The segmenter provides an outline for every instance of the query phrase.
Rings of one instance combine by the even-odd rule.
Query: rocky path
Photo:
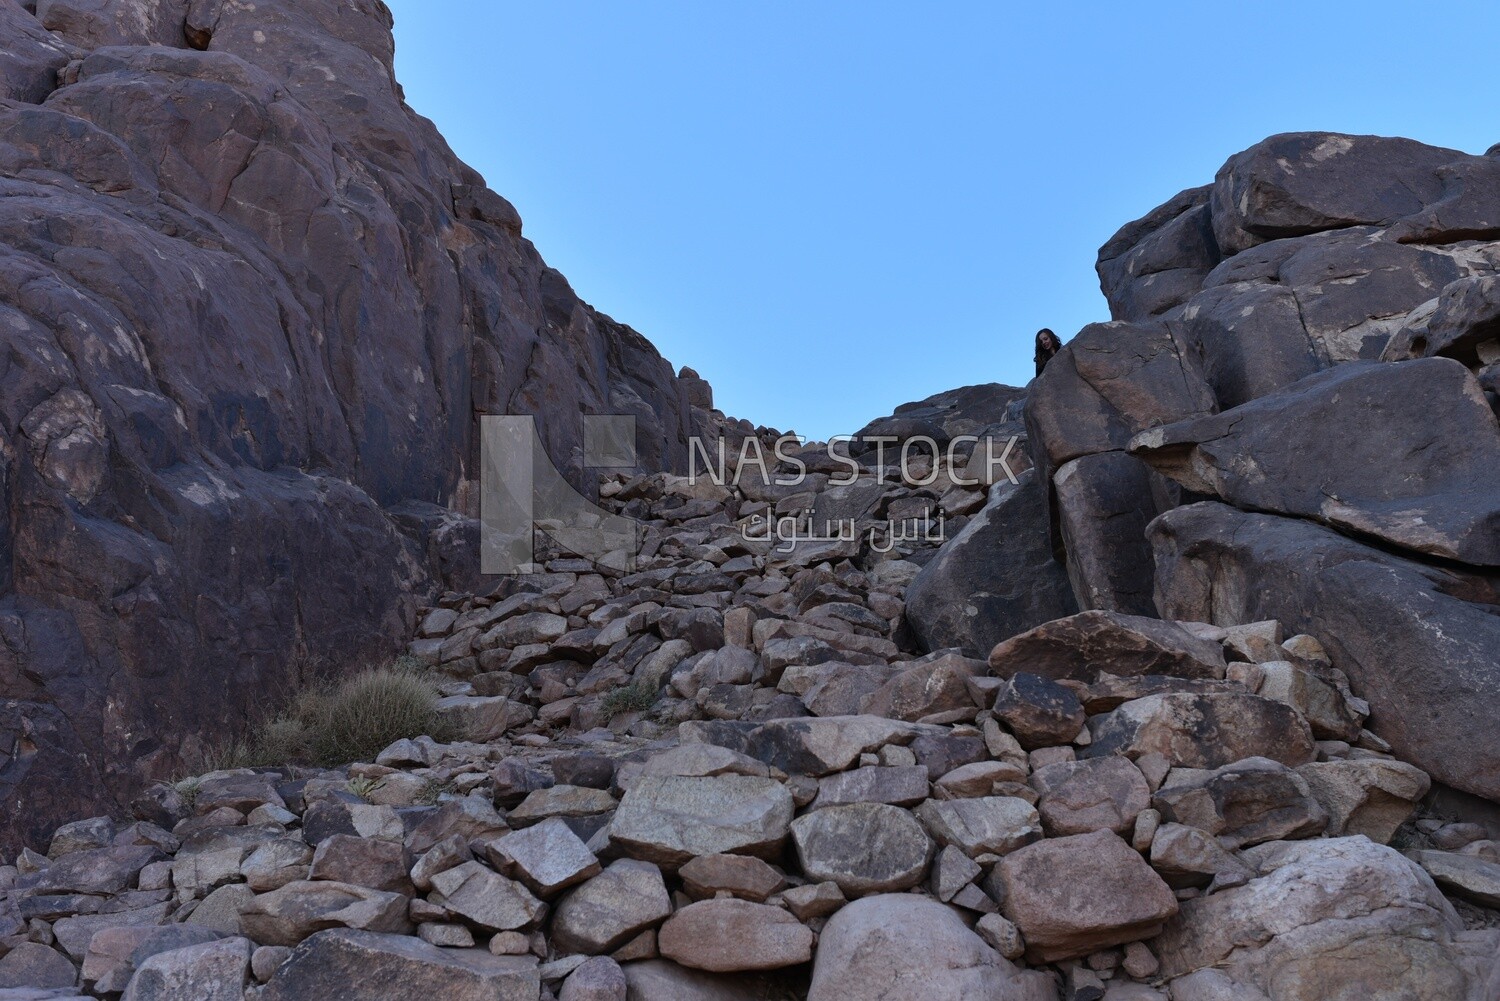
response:
[[[485,596],[450,594],[424,614],[411,654],[443,682],[442,710],[472,738],[459,744],[406,739],[347,769],[228,770],[148,791],[131,821],[95,818],[58,829],[45,856],[28,850],[0,872],[0,1000],[99,996],[168,1001],[406,997],[419,990],[456,1001],[984,998],[996,1001],[1325,1001],[1348,998],[1493,999],[1500,973],[1500,832],[1420,812],[1430,780],[1365,727],[1368,709],[1313,635],[1286,636],[1274,620],[1230,628],[1091,611],[1048,622],[973,658],[953,649],[918,655],[904,621],[906,588],[941,551],[925,541],[879,554],[866,541],[803,543],[784,553],[744,531],[758,516],[806,508],[807,491],[727,489],[661,474],[610,481],[604,502],[643,521],[647,541],[634,572],[606,574],[560,553]],[[924,503],[964,528],[986,496],[949,479],[942,488],[868,479],[856,491],[815,482],[811,500],[868,526]],[[1002,481],[991,505],[1017,488]]]

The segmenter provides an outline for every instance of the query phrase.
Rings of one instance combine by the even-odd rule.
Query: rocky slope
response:
[[[726,421],[690,371],[676,378],[645,341],[580,303],[519,235],[519,219],[404,106],[390,72],[389,14],[376,2],[0,2],[0,186],[6,523],[0,778],[9,829],[36,844],[0,864],[0,1001],[119,995],[130,1001],[230,1001],[435,996],[492,1001],[986,998],[992,1001],[1500,1001],[1500,548],[1500,161],[1400,140],[1315,133],[1273,137],[1118,234],[1100,252],[1099,273],[1115,319],[1082,330],[1027,390],[977,385],[910,404],[864,429],[896,446],[931,438],[943,454],[882,475],[872,441],[798,450],[795,482],[682,478],[685,436],[700,429],[770,446],[776,433]],[[628,572],[544,546],[532,574],[480,581],[473,568],[474,414],[535,411],[552,454],[582,486],[575,412],[636,413],[641,469],[600,480],[600,504],[639,523],[644,547]],[[131,781],[172,769],[182,737],[244,713],[311,656],[364,660],[400,645],[443,689],[438,709],[465,740],[406,739],[341,768],[233,768],[123,796]],[[1007,478],[957,444],[979,433],[1015,443]],[[68,808],[80,795],[114,801],[108,814]],[[850,453],[866,474],[841,483]]]
[[[283,688],[307,662],[341,666],[388,654],[411,630],[416,599],[437,584],[473,581],[472,500],[479,413],[533,413],[552,457],[581,483],[579,412],[635,414],[641,469],[680,469],[690,431],[713,424],[706,384],[688,372],[680,379],[642,336],[583,304],[522,236],[518,213],[454,156],[429,122],[407,109],[392,73],[391,15],[379,0],[109,0],[0,0],[0,497],[9,516],[0,527],[0,835],[37,837],[86,795],[96,801],[179,767],[179,740],[242,714],[259,692]]]
[[[622,576],[557,552],[485,596],[450,593],[424,612],[411,651],[449,692],[439,706],[471,741],[402,740],[347,769],[232,769],[147,791],[130,821],[96,817],[57,830],[45,855],[28,850],[0,872],[0,998],[259,999],[401,998],[423,990],[460,1001],[710,1001],[955,998],[1013,1001],[1350,1001],[1368,998],[1493,1001],[1500,989],[1500,828],[1452,820],[1420,806],[1430,781],[1365,726],[1369,710],[1315,636],[1288,636],[1273,620],[1224,627],[1092,611],[1046,622],[1000,643],[982,660],[952,649],[921,655],[903,626],[904,598],[941,547],[879,539],[778,544],[745,536],[757,518],[819,506],[864,525],[936,511],[972,526],[985,491],[941,462],[929,486],[890,480],[796,490],[747,481],[732,491],[661,474],[606,480],[603,501],[647,525],[642,565]]]

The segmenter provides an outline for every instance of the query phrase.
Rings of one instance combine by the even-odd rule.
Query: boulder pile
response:
[[[785,553],[744,531],[758,516],[839,503],[862,527],[920,500],[970,526],[984,488],[864,479],[856,501],[840,486],[776,497],[659,474],[608,479],[604,504],[640,515],[646,539],[633,571],[607,569],[543,550],[534,569],[483,596],[451,594],[423,613],[410,656],[441,683],[441,709],[469,740],[405,739],[345,769],[230,769],[147,790],[128,821],[97,817],[57,829],[45,854],[27,850],[0,871],[0,999],[99,997],[162,1001],[405,997],[420,989],[459,1001],[984,998],[996,1001],[1329,1001],[1373,997],[1492,1001],[1500,973],[1500,829],[1441,818],[1420,808],[1430,779],[1366,727],[1371,710],[1317,639],[1266,620],[1228,628],[1093,610],[1042,623],[973,658],[954,648],[921,654],[902,624],[907,589],[942,550],[924,539],[873,551],[868,540],[800,542]]]
[[[429,996],[454,1001],[1500,1001],[1500,153],[1475,156],[1403,140],[1306,132],[1269,138],[1110,239],[1097,266],[1113,319],[1080,331],[1028,388],[974,385],[906,405],[831,448],[726,418],[691,368],[675,373],[642,336],[582,303],[521,235],[520,216],[406,107],[394,79],[389,11],[377,0],[0,0],[0,323],[8,350],[0,410],[0,799],[0,1001],[361,1001]],[[362,762],[221,769],[163,783],[204,735],[242,730],[249,710],[319,657],[338,670],[396,654],[437,689],[438,734],[411,732]],[[562,476],[639,539],[611,553],[571,553],[539,534],[524,574],[480,576],[478,414],[529,413]],[[581,413],[635,415],[637,465],[601,476],[582,465]],[[694,439],[727,445],[729,479],[691,474]]]

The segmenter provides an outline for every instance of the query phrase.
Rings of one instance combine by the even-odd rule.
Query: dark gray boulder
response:
[[[1066,554],[1066,565],[1072,589],[1080,607],[1151,616],[1156,614],[1152,597],[1154,562],[1144,529],[1158,514],[1177,505],[1179,492],[1176,486],[1138,459],[1121,452],[1105,452],[1073,459],[1058,470],[1053,480],[1057,516]]]
[[[1135,323],[1113,322],[1088,325],[1058,353],[1032,385],[1026,402],[1025,417],[1033,460],[1049,481],[1055,468],[1077,456],[1125,448],[1134,435],[1149,428],[1216,412],[1217,405],[1200,365],[1178,325],[1160,320]]]
[[[1217,496],[1239,507],[1310,518],[1409,550],[1477,565],[1500,566],[1500,426],[1475,378],[1455,360],[1434,358],[1395,363],[1351,363],[1310,377],[1285,390],[1218,415],[1155,429],[1136,437],[1131,451],[1193,492]]]
[[[414,937],[354,930],[341,929],[318,932],[299,943],[259,994],[266,1001],[302,1001],[309,998],[340,999],[371,996],[369,990],[378,987],[380,997],[429,996],[464,1001],[521,1001],[538,997],[541,983],[536,960],[528,956],[496,956],[479,949],[441,949]]]
[[[1220,255],[1213,233],[1209,204],[1211,185],[1185,190],[1141,219],[1123,226],[1099,251],[1096,269],[1113,320],[1141,320],[1160,314],[1188,299],[1201,288],[1204,277],[1219,263]]]
[[[1275,135],[1230,158],[1217,174],[1212,195],[1213,226],[1217,242],[1227,255],[1268,240],[1357,225],[1387,225],[1417,212],[1444,192],[1436,171],[1465,155],[1458,151],[1432,147],[1407,139],[1314,132]]]
[[[1170,511],[1153,522],[1149,533],[1157,554],[1157,604],[1164,617],[1231,625],[1278,618],[1287,632],[1319,636],[1336,667],[1347,673],[1352,688],[1371,704],[1370,728],[1393,746],[1398,757],[1421,767],[1442,783],[1500,801],[1500,744],[1493,739],[1494,723],[1500,712],[1500,578],[1429,566],[1358,543],[1310,521],[1244,512],[1217,502],[1204,502]]]
[[[1034,469],[1020,474],[1017,485],[1004,479],[991,488],[989,501],[956,536],[947,541],[911,583],[906,594],[906,620],[924,649],[931,651],[955,646],[971,657],[983,657],[1000,641],[1049,620],[1070,614],[1078,610],[1064,568],[1053,559],[1041,487]]]
[[[1437,356],[1453,358],[1470,367],[1493,363],[1500,354],[1500,275],[1482,275],[1458,279],[1445,287],[1439,297],[1408,316],[1406,323],[1391,338],[1382,355],[1382,360],[1390,361]]]

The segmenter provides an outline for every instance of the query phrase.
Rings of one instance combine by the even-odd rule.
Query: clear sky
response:
[[[528,236],[589,303],[646,334],[674,365],[691,365],[714,384],[717,405],[732,415],[817,438],[851,432],[900,403],[971,382],[1027,382],[1034,331],[1048,325],[1065,338],[1108,314],[1093,269],[1097,248],[1118,228],[1186,187],[1207,183],[1229,155],[1277,131],[1321,130],[1400,135],[1478,153],[1500,139],[1491,83],[1500,7],[1489,0],[1430,5],[1400,0],[1264,2],[892,3],[881,0],[387,0],[396,17],[397,69],[412,107],[435,120],[457,152],[520,209]]]

